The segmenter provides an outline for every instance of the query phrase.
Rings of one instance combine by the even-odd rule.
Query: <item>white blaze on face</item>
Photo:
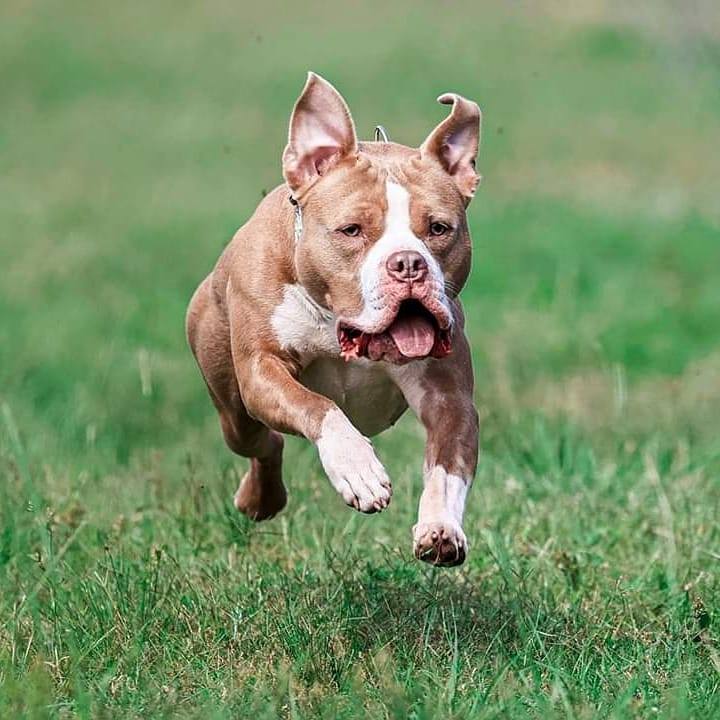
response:
[[[404,250],[417,251],[425,260],[428,267],[429,281],[435,283],[441,290],[441,299],[445,305],[444,282],[443,273],[438,263],[426,246],[412,231],[410,219],[410,195],[403,186],[391,180],[386,180],[387,211],[383,235],[373,246],[368,253],[360,269],[360,279],[364,304],[362,313],[357,319],[358,323],[368,327],[374,326],[382,316],[384,301],[381,290],[386,273],[385,268],[387,260],[393,253]]]

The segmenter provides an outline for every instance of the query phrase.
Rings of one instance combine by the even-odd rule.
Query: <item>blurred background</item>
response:
[[[280,164],[290,110],[309,68],[327,76],[348,98],[360,134],[369,139],[375,124],[384,123],[394,140],[417,146],[444,113],[434,98],[449,89],[476,99],[485,112],[479,167],[485,180],[469,214],[475,242],[474,273],[465,293],[482,397],[502,393],[502,404],[529,403],[606,418],[610,397],[597,385],[653,378],[662,394],[650,416],[656,421],[672,390],[662,380],[688,381],[714,359],[720,336],[718,179],[720,175],[717,6],[710,2],[678,10],[673,3],[581,3],[573,9],[560,3],[437,3],[329,5],[154,3],[152,11],[133,2],[112,8],[86,3],[10,2],[4,4],[1,32],[0,210],[2,214],[0,387],[18,422],[33,424],[35,438],[52,454],[100,449],[126,463],[135,451],[169,442],[179,444],[212,417],[181,332],[185,306],[194,288],[265,192],[281,181]]]
[[[716,2],[384,2],[351,3],[207,2],[100,3],[4,0],[0,12],[0,499],[0,590],[4,582],[7,612],[23,596],[38,604],[0,637],[19,677],[54,647],[77,659],[61,637],[49,644],[44,617],[43,558],[70,542],[52,572],[67,572],[67,622],[80,646],[94,643],[103,632],[74,625],[72,608],[102,566],[108,537],[141,579],[150,548],[168,547],[185,569],[246,562],[244,573],[260,573],[253,558],[227,560],[226,549],[239,541],[276,565],[266,575],[314,561],[322,587],[324,545],[398,549],[392,567],[407,567],[411,584],[427,577],[411,562],[409,535],[419,488],[421,432],[411,417],[377,443],[397,483],[392,516],[352,519],[328,487],[309,445],[291,440],[285,464],[292,499],[283,520],[257,531],[227,509],[243,463],[224,447],[214,412],[184,340],[185,305],[232,235],[281,177],[280,161],[291,109],[310,68],[328,78],[346,97],[363,139],[381,122],[396,141],[417,146],[446,112],[434,98],[451,90],[476,100],[485,113],[478,169],[485,178],[468,213],[475,247],[473,273],[463,294],[475,363],[484,452],[467,526],[474,552],[463,576],[493,586],[493,543],[503,542],[505,557],[528,563],[523,549],[556,537],[561,560],[536,568],[539,588],[559,583],[556,598],[578,590],[563,584],[569,567],[592,565],[601,587],[670,556],[665,534],[644,534],[663,513],[658,487],[675,510],[673,567],[634,589],[672,593],[707,567],[698,546],[716,549],[720,398],[720,9]],[[93,686],[107,650],[103,644],[75,664],[79,684],[111,704],[124,694]],[[61,664],[48,671],[53,692],[78,711]],[[121,637],[113,651],[117,664],[165,662],[137,651],[128,661]],[[619,669],[597,681],[610,695],[619,688]],[[278,640],[271,650],[293,667],[293,654]],[[675,682],[654,678],[657,697]],[[578,703],[601,701],[577,688]],[[27,641],[24,666],[14,651]],[[716,579],[704,589],[717,600]]]

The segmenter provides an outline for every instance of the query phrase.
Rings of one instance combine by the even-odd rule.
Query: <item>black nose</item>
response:
[[[393,253],[389,256],[386,262],[386,267],[390,276],[399,281],[404,282],[410,282],[421,281],[427,273],[428,268],[425,260],[421,254],[415,251],[405,250]]]

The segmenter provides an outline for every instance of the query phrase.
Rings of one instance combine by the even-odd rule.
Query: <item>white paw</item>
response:
[[[414,544],[414,553],[417,558],[431,564],[442,566],[453,566],[463,564],[468,550],[467,540],[461,526],[451,519],[426,522],[420,522],[413,528]]]
[[[321,461],[328,478],[347,504],[362,512],[369,513],[380,511],[388,506],[392,492],[391,483],[384,468],[378,459],[369,441],[356,429],[339,409],[333,409],[328,412],[323,421],[317,445]]]

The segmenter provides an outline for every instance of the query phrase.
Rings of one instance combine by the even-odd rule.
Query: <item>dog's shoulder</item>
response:
[[[293,210],[289,202],[287,186],[281,185],[266,195],[246,223],[239,228],[221,255],[213,271],[213,292],[221,303],[231,294],[244,298],[258,308],[267,305],[267,311],[281,300],[284,286],[295,281],[294,259]]]

